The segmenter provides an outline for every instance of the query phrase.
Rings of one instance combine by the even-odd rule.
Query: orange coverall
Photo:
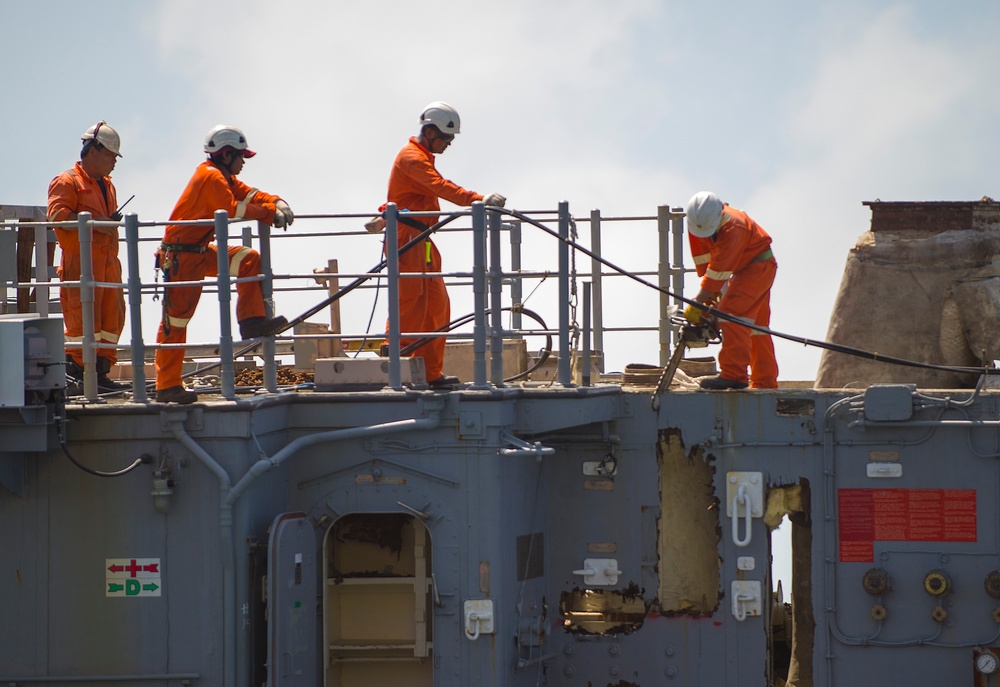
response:
[[[99,182],[85,172],[81,163],[77,162],[75,166],[54,178],[49,184],[47,214],[49,221],[67,221],[73,213],[90,212],[95,219],[107,219],[117,211],[116,190],[109,176],[103,178],[105,193],[101,190]],[[96,287],[94,297],[94,332],[97,343],[117,344],[124,326],[125,306],[123,290]],[[93,275],[96,282],[122,283],[122,268],[118,256],[118,229],[111,227],[94,227],[92,242]],[[77,228],[56,228],[55,233],[62,252],[58,276],[62,281],[79,281],[81,274],[81,259],[79,238]],[[80,344],[83,334],[82,309],[79,287],[60,288],[60,300],[63,313],[66,342]],[[117,362],[117,350],[108,348],[98,348],[97,356],[109,359],[111,366]],[[82,351],[79,347],[65,349],[77,364],[83,366]]]
[[[170,220],[212,219],[216,210],[226,210],[230,218],[243,218],[273,223],[276,202],[281,199],[253,188],[234,177],[229,180],[209,159],[199,165],[171,213]],[[209,225],[199,226],[168,225],[159,251],[160,263],[167,281],[197,281],[209,276],[217,276],[217,246],[209,243],[216,237],[214,227]],[[157,343],[186,343],[186,328],[197,307],[202,290],[201,286],[166,287],[164,301],[164,311],[157,335]],[[156,349],[155,358],[157,391],[181,385],[184,349]],[[260,282],[237,283],[237,321],[266,316]],[[259,252],[244,246],[228,246],[230,275],[239,278],[257,276],[259,272]]]
[[[726,205],[718,231],[713,237],[701,238],[688,234],[697,274],[702,278],[701,286],[704,290],[717,293],[728,285],[717,307],[721,311],[747,319],[759,325],[768,326],[770,315],[769,297],[777,266],[770,249],[771,237],[743,211]],[[730,322],[719,321],[724,341],[719,355],[720,377],[742,383],[749,381],[751,388],[777,388],[778,369],[771,336]]]
[[[460,206],[468,206],[484,197],[480,194],[463,188],[441,176],[435,167],[434,155],[417,141],[417,137],[411,137],[398,154],[393,164],[388,184],[387,201],[396,203],[398,208],[418,212],[440,210],[439,197]],[[421,278],[402,278],[399,282],[400,327],[403,332],[431,332],[446,326],[450,321],[450,302],[442,277],[425,277]],[[429,237],[425,246],[417,246],[400,256],[400,273],[441,272],[441,255]],[[427,381],[434,381],[442,376],[445,340],[441,336],[415,350],[424,358]],[[399,222],[398,244],[400,248],[424,230]],[[436,222],[435,218],[412,218],[429,227]],[[404,346],[415,339],[403,338],[400,344]]]

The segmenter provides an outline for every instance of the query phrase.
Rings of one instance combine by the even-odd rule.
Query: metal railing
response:
[[[604,217],[595,209],[585,218],[573,218],[565,201],[554,211],[514,213],[477,204],[459,212],[413,213],[402,211],[390,204],[383,214],[386,220],[385,257],[388,294],[388,321],[385,336],[389,343],[388,387],[402,389],[399,339],[443,337],[473,341],[473,389],[503,386],[503,339],[543,333],[558,336],[557,385],[572,386],[571,351],[580,351],[583,358],[583,384],[590,384],[590,352],[605,350],[607,333],[658,331],[660,365],[665,363],[675,339],[668,313],[670,299],[662,291],[683,295],[684,275],[692,270],[684,266],[683,211],[660,205],[656,216]],[[244,246],[256,239],[261,258],[260,276],[234,280],[229,275],[227,249],[231,224],[247,221],[231,219],[220,209],[212,220],[173,222],[169,224],[214,226],[219,259],[218,276],[213,280],[161,283],[142,279],[139,245],[160,240],[165,222],[143,222],[132,212],[122,222],[96,221],[86,212],[73,222],[1,222],[0,229],[33,229],[35,236],[35,280],[4,283],[7,288],[36,288],[36,309],[41,316],[49,315],[47,241],[49,227],[77,228],[81,244],[81,276],[78,282],[59,282],[59,288],[80,288],[84,327],[82,345],[84,364],[83,396],[89,400],[98,400],[95,365],[97,349],[110,346],[129,353],[133,377],[132,401],[147,402],[144,362],[147,351],[165,347],[218,348],[221,397],[236,399],[234,359],[251,348],[237,350],[231,332],[231,287],[234,281],[260,281],[269,318],[273,313],[274,282],[291,282],[303,278],[337,277],[372,278],[376,272],[339,273],[273,274],[272,236],[268,225],[257,222],[256,235],[246,226],[241,234]],[[659,261],[655,270],[630,272],[639,276],[655,276],[659,292],[659,320],[656,327],[606,326],[604,300],[606,280],[619,274],[601,261],[603,232],[607,224],[655,222]],[[143,339],[143,296],[163,289],[196,285],[207,287],[205,293],[217,293],[220,332],[218,342],[174,344],[147,344]],[[402,332],[399,324],[398,279],[436,275],[450,280],[449,286],[472,286],[473,333],[453,332]],[[472,226],[446,227],[440,231],[472,232],[472,271],[400,274],[398,264],[399,217],[470,219]],[[523,242],[533,226],[555,225],[558,324],[553,330],[525,329],[516,306],[524,304],[525,281],[543,281],[553,274],[549,269],[524,270]],[[93,227],[116,227],[124,225],[127,275],[125,284],[94,282],[90,248]],[[116,345],[96,342],[93,331],[94,288],[125,289],[130,325],[130,341]],[[577,282],[585,272],[577,269],[578,254],[569,242],[579,243],[575,227],[585,222],[590,224],[590,281],[583,284],[583,324],[577,323]],[[275,339],[269,336],[256,344],[263,362],[264,389],[277,392]],[[356,341],[384,336],[367,331],[282,336],[281,341],[314,338]],[[371,215],[361,214],[299,215],[297,222],[357,220]],[[343,239],[348,236],[371,236],[362,231],[308,233],[312,243],[319,238]],[[324,287],[318,283],[311,287],[281,287],[279,291],[315,291]],[[503,311],[511,311],[509,328],[503,325]],[[641,256],[652,252],[643,244],[635,246]],[[486,352],[498,351],[487,369]],[[157,236],[140,236],[140,230],[157,230]],[[510,268],[504,269],[504,235]],[[299,239],[303,234],[289,234],[281,240]],[[5,206],[0,205],[0,218],[6,217]]]

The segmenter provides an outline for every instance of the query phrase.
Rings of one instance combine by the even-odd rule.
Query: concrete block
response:
[[[464,382],[470,382],[474,380],[474,360],[473,343],[469,341],[465,341],[446,344],[443,365],[443,374],[456,376]],[[503,351],[502,355],[504,375],[505,378],[524,372],[527,368],[528,358],[525,340],[505,340],[503,344]],[[486,350],[487,378],[490,373],[491,352]]]
[[[314,378],[316,391],[361,391],[380,390],[388,385],[389,358],[344,358],[318,358],[315,362],[315,373]],[[404,385],[426,385],[426,378],[423,358],[402,358],[401,363],[401,380]]]

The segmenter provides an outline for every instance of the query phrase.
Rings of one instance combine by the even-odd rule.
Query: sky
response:
[[[286,199],[297,214],[370,213],[383,202],[390,163],[409,136],[417,134],[417,117],[427,102],[446,100],[462,114],[462,133],[436,164],[444,176],[481,193],[500,192],[517,210],[552,210],[564,199],[578,218],[598,207],[604,216],[655,215],[658,205],[683,206],[696,191],[709,190],[746,211],[771,234],[780,270],[772,293],[773,330],[823,340],[848,253],[871,219],[862,201],[974,200],[999,194],[994,164],[1000,117],[1000,44],[995,40],[1000,4],[990,0],[957,3],[858,1],[528,0],[465,3],[384,1],[346,2],[245,0],[237,5],[216,0],[0,1],[4,29],[2,117],[7,162],[0,171],[0,204],[45,205],[48,181],[78,159],[81,132],[103,118],[121,133],[123,155],[113,176],[119,195],[143,221],[164,221],[200,160],[205,132],[221,121],[241,126],[258,155],[247,163],[242,180]],[[275,272],[304,275],[338,257],[342,272],[363,272],[380,262],[380,244],[376,236],[318,237],[310,233],[358,231],[362,221],[301,221],[275,251]],[[602,246],[609,260],[631,270],[655,270],[656,238],[653,232],[614,223],[607,226]],[[621,279],[606,287],[605,324],[656,326],[656,295]],[[607,336],[607,370],[659,360],[655,334]],[[365,289],[343,303],[346,332],[382,329],[385,298]],[[780,339],[775,342],[782,379],[813,380],[821,352]],[[467,270],[472,262],[469,238],[454,233],[439,238],[446,270]],[[555,268],[555,241],[536,232],[525,238],[526,268]],[[291,318],[323,298],[323,293],[278,293],[277,311]],[[554,280],[545,281],[527,304],[555,323]],[[190,340],[212,339],[214,318],[204,300],[191,328]],[[152,302],[144,312],[143,337],[154,340],[159,307]],[[453,290],[453,314],[465,313],[468,296]],[[580,224],[581,241],[589,245],[589,229]],[[283,283],[307,287],[303,276]]]

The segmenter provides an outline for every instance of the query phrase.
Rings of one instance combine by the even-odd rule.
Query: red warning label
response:
[[[840,562],[872,562],[874,558],[874,541],[912,541],[973,542],[977,541],[976,490],[910,489],[840,489],[838,495]]]

